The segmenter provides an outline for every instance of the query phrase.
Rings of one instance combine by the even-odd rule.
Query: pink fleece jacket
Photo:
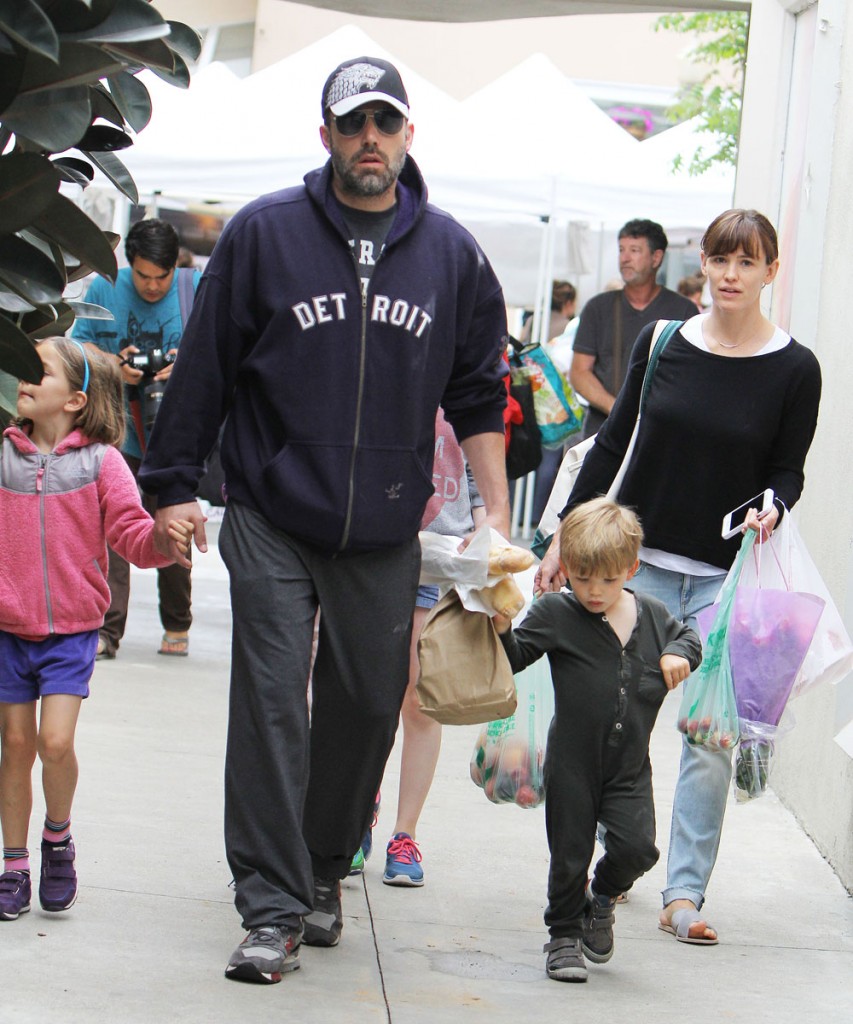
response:
[[[117,449],[92,441],[75,430],[49,454],[41,453],[26,434],[16,427],[6,429],[0,455],[0,630],[29,638],[99,629],[111,601],[107,578],[107,543],[127,560],[140,567],[160,567],[172,563],[153,547],[153,520],[142,506],[135,479]]]

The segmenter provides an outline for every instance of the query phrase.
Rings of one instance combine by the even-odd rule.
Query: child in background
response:
[[[421,712],[416,686],[420,674],[418,640],[429,611],[439,600],[439,587],[423,584],[418,587],[410,647],[409,679],[401,711],[403,734],[396,819],[391,838],[387,845],[383,882],[388,885],[406,888],[423,886],[424,880],[421,851],[415,837],[420,816],[433,781],[441,746],[442,725]],[[485,519],[485,509],[474,478],[452,429],[439,408],[436,419],[436,437],[433,472],[434,493],[426,505],[420,530],[450,536],[466,537]],[[362,873],[372,847],[372,831],[378,817],[380,797],[377,793],[373,820],[353,861],[350,875]]]
[[[552,939],[545,946],[547,975],[557,981],[586,982],[585,957],[595,963],[606,963],[613,954],[613,922],[616,899],[658,861],[648,741],[665,694],[683,681],[702,659],[699,635],[670,616],[660,601],[623,589],[637,569],[642,530],[635,513],[603,497],[576,507],[562,522],[560,556],[572,592],[546,593],[533,604],[520,627],[512,631],[509,619],[494,617],[515,674],[547,653],[555,692],[555,715],[549,731],[545,768],[546,826],[551,856],[545,921]],[[589,884],[586,875],[593,854],[598,821],[606,828],[606,849]]]
[[[117,448],[125,428],[121,381],[114,363],[67,338],[49,338],[37,346],[45,372],[40,384],[19,383],[17,405],[18,419],[4,432],[0,455],[0,656],[0,820],[3,836],[3,871],[0,875],[0,920],[13,920],[30,909],[31,891],[28,833],[32,804],[32,769],[37,753],[41,760],[46,814],[41,846],[40,902],[44,911],[66,911],[76,901],[77,883],[70,817],[78,773],[73,739],[79,710],[93,672],[100,624],[111,599],[107,582],[107,542],[129,560],[143,568],[170,564],[153,546],[153,521],[142,507],[136,484]]]

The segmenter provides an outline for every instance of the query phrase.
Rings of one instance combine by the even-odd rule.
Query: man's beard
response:
[[[341,190],[346,194],[363,198],[381,195],[393,186],[399,176],[406,158],[406,150],[402,146],[396,157],[388,160],[383,171],[358,172],[358,160],[367,152],[374,152],[365,148],[348,161],[338,152],[332,148],[331,154],[332,164],[338,179]]]

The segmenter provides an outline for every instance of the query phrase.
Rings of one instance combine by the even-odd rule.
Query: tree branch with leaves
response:
[[[669,31],[697,36],[697,42],[686,54],[688,61],[709,68],[699,81],[682,87],[667,114],[676,123],[698,118],[698,131],[712,135],[714,141],[697,149],[686,169],[690,175],[700,175],[716,164],[736,166],[750,15],[744,11],[711,11],[688,14],[667,14],[657,19],[654,26],[656,31]],[[674,169],[682,168],[683,159],[678,156],[674,162]]]

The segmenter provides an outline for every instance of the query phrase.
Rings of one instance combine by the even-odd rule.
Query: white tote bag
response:
[[[544,556],[559,525],[559,514],[566,505],[586,455],[594,446],[596,435],[592,435],[568,450],[562,462],[530,549],[540,558]],[[613,500],[617,498],[635,447],[644,405],[657,360],[672,336],[683,321],[657,320],[650,343],[650,354],[644,378],[638,416],[622,462],[607,492],[607,497]]]

